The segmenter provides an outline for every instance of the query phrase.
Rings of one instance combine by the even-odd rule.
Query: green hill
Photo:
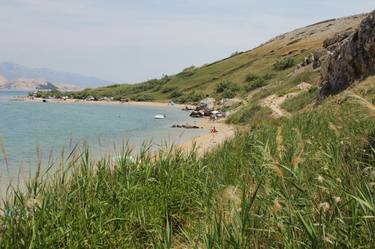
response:
[[[280,36],[252,50],[236,54],[228,58],[200,67],[190,67],[177,74],[133,85],[125,84],[120,84],[94,89],[88,89],[76,95],[78,97],[92,96],[97,97],[112,96],[117,99],[124,98],[139,100],[165,101],[172,99],[178,102],[195,102],[208,95],[218,98],[227,97],[244,97],[254,88],[267,85],[267,89],[274,91],[299,83],[297,79],[310,81],[316,84],[320,74],[310,69],[312,68],[296,71],[297,64],[303,62],[305,58],[321,48],[325,40],[336,33],[355,29],[365,15],[351,17],[326,21],[290,32]],[[227,87],[221,92],[217,90],[217,86],[221,83]],[[251,80],[254,76],[260,78],[254,87]]]

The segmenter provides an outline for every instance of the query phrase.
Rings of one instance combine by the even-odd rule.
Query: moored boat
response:
[[[164,114],[158,114],[153,117],[156,119],[165,119],[166,117],[166,115]]]

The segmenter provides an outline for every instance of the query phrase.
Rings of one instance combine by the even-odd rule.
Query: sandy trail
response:
[[[282,96],[278,96],[274,94],[269,96],[262,101],[261,104],[266,107],[270,108],[273,112],[273,114],[272,114],[274,118],[289,117],[291,116],[291,114],[285,110],[281,108],[281,106],[286,100],[294,97],[302,93],[303,92],[307,91],[312,87],[310,83],[303,82],[298,85],[292,90],[293,92],[287,94]]]

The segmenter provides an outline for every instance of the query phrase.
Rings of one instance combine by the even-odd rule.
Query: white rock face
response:
[[[367,17],[363,19],[358,28],[354,32],[350,33],[337,34],[334,38],[326,40],[325,45],[330,53],[326,57],[322,63],[321,71],[323,87],[320,92],[321,96],[324,96],[337,93],[347,88],[354,82],[375,74],[375,11],[372,11]]]

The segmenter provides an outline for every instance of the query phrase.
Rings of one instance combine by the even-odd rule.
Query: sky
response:
[[[54,70],[78,73],[120,83],[132,83],[160,77],[164,74],[172,74],[192,65],[199,66],[228,56],[236,51],[246,51],[264,42],[277,35],[323,20],[366,12],[375,9],[375,0],[316,0],[312,1],[294,0],[143,0],[6,0],[0,0],[0,61],[11,61],[25,66],[49,68]]]

